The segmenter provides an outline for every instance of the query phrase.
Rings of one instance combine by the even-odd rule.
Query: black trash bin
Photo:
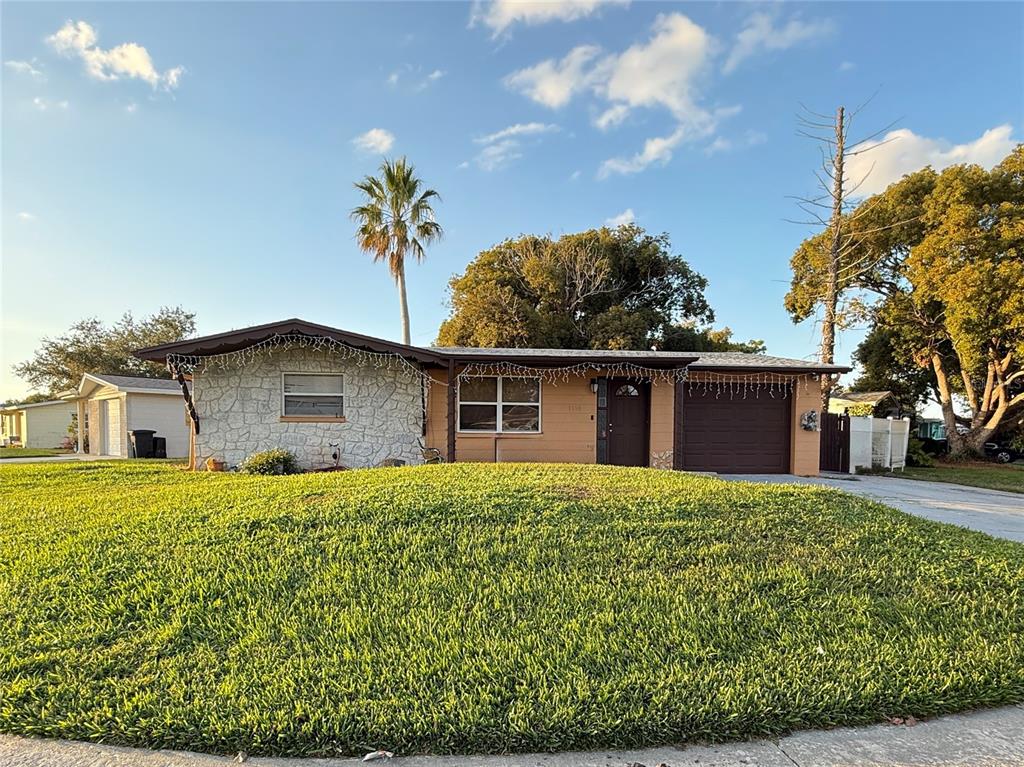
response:
[[[154,450],[153,437],[155,430],[141,429],[137,429],[129,431],[129,433],[132,449],[132,457],[137,458],[152,458]]]
[[[153,443],[153,457],[160,459],[167,457],[166,442],[166,437],[155,436],[152,441]]]

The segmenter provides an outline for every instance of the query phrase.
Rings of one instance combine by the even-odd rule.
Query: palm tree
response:
[[[369,176],[354,185],[365,195],[365,202],[351,211],[351,217],[358,225],[356,237],[360,248],[373,256],[375,262],[386,261],[399,289],[403,344],[410,345],[410,328],[405,279],[405,261],[408,254],[420,262],[425,256],[424,247],[439,239],[444,232],[436,220],[430,201],[441,198],[436,191],[429,189],[421,191],[422,183],[415,175],[414,166],[403,157],[395,161],[385,159],[380,168],[380,177]]]

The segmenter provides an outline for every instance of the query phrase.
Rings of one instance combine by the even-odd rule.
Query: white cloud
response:
[[[520,136],[525,136],[560,131],[559,126],[552,124],[548,124],[537,122],[515,124],[491,134],[474,139],[475,143],[484,144],[489,144],[504,139]]]
[[[663,165],[671,159],[675,147],[685,139],[685,130],[680,126],[671,135],[647,139],[642,150],[630,158],[614,158],[604,161],[598,170],[598,177],[603,179],[613,174],[633,174],[644,170],[652,164],[659,164]]]
[[[629,107],[624,104],[616,104],[603,112],[595,121],[595,126],[604,131],[616,126],[626,119],[629,113]]]
[[[701,104],[699,81],[714,54],[715,42],[707,31],[680,13],[660,14],[653,23],[650,38],[619,53],[604,53],[598,46],[577,46],[562,60],[549,59],[506,76],[505,85],[552,109],[564,106],[577,94],[588,92],[607,103],[594,122],[599,129],[608,130],[623,122],[636,108],[663,109],[672,116],[676,127],[668,136],[649,138],[643,149],[631,158],[616,158],[606,161],[599,171],[600,178],[615,173],[635,173],[654,163],[664,163],[670,159],[674,148],[682,142],[696,140],[714,133],[720,120],[739,112],[739,106],[711,110]]]
[[[612,228],[632,223],[635,221],[635,214],[631,207],[626,209],[626,210],[619,214],[605,220],[605,226]]]
[[[776,26],[775,14],[764,12],[751,14],[742,30],[737,34],[735,43],[726,60],[722,70],[727,74],[735,70],[743,61],[762,52],[785,50],[803,42],[824,37],[834,32],[834,24],[828,20],[819,20],[806,22],[795,18],[780,26]]]
[[[135,113],[138,109],[138,104],[134,102],[131,102],[124,107],[125,111],[129,113]]]
[[[844,72],[852,71],[856,68],[856,64],[851,61],[842,61],[839,66],[839,71]]]
[[[394,135],[390,132],[381,128],[373,128],[358,136],[353,139],[352,143],[360,150],[372,153],[381,154],[387,153],[393,146],[395,139]]]
[[[629,0],[496,0],[486,3],[476,0],[471,9],[470,26],[481,23],[490,28],[493,37],[497,37],[514,24],[536,25],[554,21],[573,21],[598,12],[603,6],[614,5],[629,5]]]
[[[577,169],[570,175],[570,179],[571,181],[575,181],[579,179],[581,177],[582,173],[581,171]]]
[[[712,50],[712,39],[705,30],[680,13],[658,16],[653,25],[653,36],[648,42],[634,45],[609,63],[609,77],[599,88],[611,102],[631,107],[665,107],[679,120],[690,124],[703,121],[710,115],[695,105],[695,80],[708,61]]]
[[[16,218],[21,221],[28,222],[35,220],[36,216],[31,213],[25,211],[21,211],[16,214]]]
[[[446,73],[444,70],[436,69],[427,76],[427,80],[432,82],[438,80],[443,77]]]
[[[985,131],[978,139],[960,144],[954,144],[946,140],[921,136],[908,129],[890,131],[883,139],[863,143],[852,149],[847,161],[847,176],[849,185],[856,186],[857,196],[868,196],[880,192],[903,176],[929,165],[936,170],[963,163],[977,164],[990,169],[1008,155],[1019,142],[1012,137],[1012,125],[1004,124]]]
[[[505,167],[515,160],[522,157],[522,139],[559,131],[559,126],[538,122],[517,123],[490,134],[474,139],[474,143],[484,145],[474,160],[483,171],[494,171]]]
[[[485,146],[475,158],[477,165],[483,170],[488,172],[501,169],[523,156],[520,150],[520,142],[513,139],[507,139]]]
[[[36,79],[42,80],[46,79],[44,72],[36,68],[34,58],[32,61],[14,60],[9,60],[4,62],[4,66],[17,73],[31,76]]]
[[[749,130],[739,139],[730,139],[723,136],[716,137],[704,150],[705,154],[709,156],[716,154],[744,148],[748,148],[765,143],[767,140],[767,135],[762,132],[753,130]]]
[[[38,96],[33,99],[33,105],[40,111],[47,111],[51,109],[64,110],[68,109],[70,103],[66,100],[52,101]]]
[[[397,85],[400,77],[400,72],[396,71],[390,74],[387,79],[387,83],[392,87]]]
[[[75,22],[68,20],[61,29],[46,39],[51,46],[62,55],[81,59],[89,76],[99,80],[111,81],[123,78],[144,80],[153,88],[161,87],[168,91],[178,87],[184,68],[179,65],[161,72],[157,70],[146,48],[134,42],[123,43],[107,50],[98,47],[98,36],[94,28],[84,20]]]
[[[584,45],[573,48],[562,60],[549,59],[527,68],[512,73],[504,79],[505,86],[522,93],[540,104],[552,108],[559,108],[568,103],[575,94],[586,89],[592,84],[595,73],[589,66],[602,50],[597,46]]]

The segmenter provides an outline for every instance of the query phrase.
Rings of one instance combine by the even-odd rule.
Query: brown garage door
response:
[[[687,386],[684,391],[682,428],[683,446],[683,468],[687,470],[744,473],[787,473],[789,469],[791,394],[776,392],[774,398],[762,390],[759,397],[748,391],[745,399],[741,393],[731,398],[726,391],[717,397],[714,391],[702,392],[694,385],[692,394]]]

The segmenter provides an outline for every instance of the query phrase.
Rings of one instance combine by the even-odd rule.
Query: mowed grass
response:
[[[0,447],[0,460],[10,458],[25,458],[48,457],[66,455],[71,451],[60,449],[32,448],[4,447]]]
[[[1004,464],[980,463],[938,463],[931,467],[909,467],[903,472],[897,472],[892,476],[929,481],[945,482],[1011,492],[1024,493],[1024,464]]]
[[[462,464],[282,477],[189,473],[167,464],[100,462],[68,465],[7,465],[0,472],[0,730],[10,733],[228,753],[334,755],[381,747],[404,754],[622,747],[772,734],[795,728],[876,722],[886,715],[928,715],[1024,700],[1024,546],[929,522],[826,488],[742,484],[671,472],[603,467]]]

